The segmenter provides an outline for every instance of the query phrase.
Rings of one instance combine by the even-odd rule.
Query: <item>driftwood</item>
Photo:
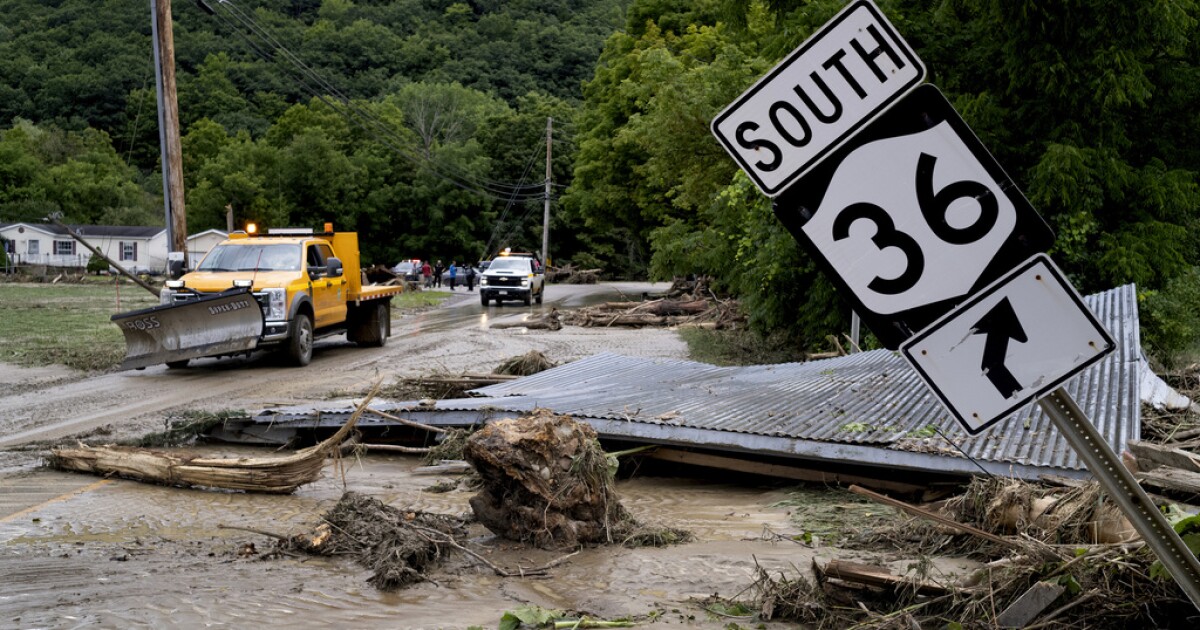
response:
[[[951,592],[951,588],[931,582],[916,580],[896,575],[882,567],[849,561],[837,560],[832,560],[823,567],[818,567],[822,578],[832,578],[855,583],[898,591],[903,590],[914,590],[921,595],[941,595]]]
[[[579,284],[595,284],[598,280],[603,270],[598,268],[590,269],[578,269],[573,265],[569,264],[561,267],[547,267],[545,274],[546,281],[552,283]]]
[[[550,312],[537,317],[529,318],[521,321],[511,322],[498,322],[489,324],[490,329],[524,328],[534,330],[560,330],[563,324],[561,316],[556,309],[552,309]]]
[[[855,493],[901,510],[911,515],[930,520],[942,525],[980,538],[985,540],[1021,551],[1028,551],[1027,545],[1007,539],[928,511],[874,492],[852,484],[848,490]]]
[[[286,494],[319,478],[327,456],[337,451],[350,434],[374,393],[374,390],[334,435],[318,444],[285,456],[257,458],[205,458],[174,452],[117,446],[87,446],[56,448],[50,453],[49,464],[59,469],[103,475],[115,475],[130,479],[183,487],[205,487],[268,493]]]
[[[732,328],[744,323],[745,319],[736,301],[702,297],[688,297],[683,299],[663,298],[640,302],[610,302],[569,312],[564,315],[562,321],[566,324],[587,327],[625,326],[630,327],[665,326],[695,326],[709,328]]]

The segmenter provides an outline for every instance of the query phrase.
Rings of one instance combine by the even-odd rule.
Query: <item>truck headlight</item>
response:
[[[482,276],[479,282],[481,287],[488,286],[488,279],[486,276]]]
[[[282,288],[267,288],[262,291],[266,298],[263,310],[265,319],[273,321],[286,320],[286,291]]]
[[[526,287],[530,286],[530,280],[527,276],[526,278],[522,278],[521,283],[521,287]]]

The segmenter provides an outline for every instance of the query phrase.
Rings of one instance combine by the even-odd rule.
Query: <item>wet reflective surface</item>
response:
[[[101,482],[85,477],[88,487],[0,520],[0,563],[6,575],[0,587],[0,627],[200,627],[327,627],[334,624],[368,627],[438,628],[495,627],[504,611],[526,603],[581,611],[607,618],[664,611],[663,622],[718,628],[728,622],[709,618],[692,602],[719,591],[731,596],[749,583],[755,560],[764,566],[807,565],[812,552],[795,544],[762,540],[763,531],[792,532],[785,509],[769,507],[787,495],[783,491],[676,478],[640,478],[619,483],[621,499],[638,520],[690,529],[699,542],[659,549],[592,548],[553,570],[550,578],[503,578],[457,554],[428,581],[394,593],[380,593],[365,583],[371,572],[352,562],[326,558],[288,557],[266,560],[237,553],[249,541],[262,553],[273,545],[270,537],[217,525],[247,527],[287,535],[311,530],[347,486],[399,508],[453,514],[469,512],[470,489],[438,494],[423,491],[443,478],[412,474],[416,457],[370,457],[344,461],[344,474],[329,466],[326,477],[288,497],[167,488],[120,480]],[[532,549],[494,538],[481,529],[471,543],[495,564],[512,569],[540,565],[565,553]],[[226,456],[239,450],[221,449]]]

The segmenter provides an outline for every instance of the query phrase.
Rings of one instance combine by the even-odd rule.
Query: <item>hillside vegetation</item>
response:
[[[553,123],[552,258],[631,277],[708,273],[718,289],[742,297],[756,330],[784,335],[794,345],[819,348],[828,334],[848,328],[849,310],[772,214],[771,206],[717,144],[708,127],[714,115],[845,5],[842,0],[551,0],[450,2],[434,0],[297,0],[285,2],[209,2],[213,15],[188,2],[174,3],[189,229],[223,227],[228,207],[238,221],[317,226],[325,221],[369,234],[363,253],[374,263],[406,257],[475,258],[504,245],[535,249],[540,241],[547,120]],[[1142,301],[1145,345],[1166,361],[1200,339],[1200,278],[1195,267],[1200,251],[1200,129],[1199,10],[1194,2],[1090,0],[1066,4],[977,0],[879,0],[879,4],[924,61],[938,84],[1058,235],[1052,254],[1085,293],[1136,282]],[[35,219],[57,209],[76,222],[141,223],[162,222],[148,7],[126,2],[0,0],[0,220]]]

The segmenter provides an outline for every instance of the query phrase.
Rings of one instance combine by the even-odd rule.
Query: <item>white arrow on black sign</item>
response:
[[[905,343],[900,351],[968,432],[977,433],[1036,398],[1045,395],[1082,370],[1101,359],[1116,347],[1113,341],[1057,267],[1044,255],[1037,255],[999,281],[971,297],[969,301]]]

